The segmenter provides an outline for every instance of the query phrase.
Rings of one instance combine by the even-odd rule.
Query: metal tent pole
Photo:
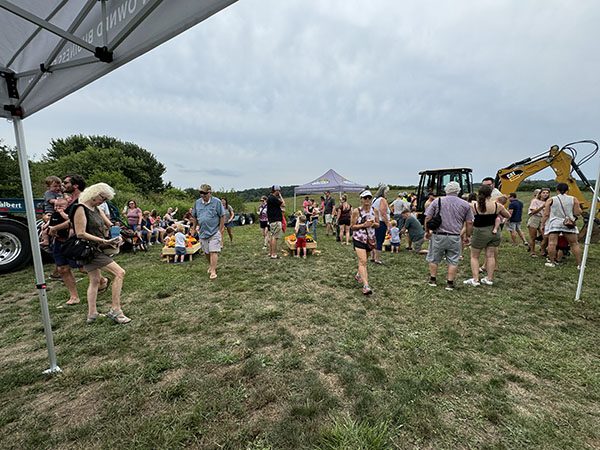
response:
[[[50,364],[50,368],[44,371],[45,375],[60,372],[62,371],[57,364],[46,292],[46,286],[44,275],[43,266],[36,224],[35,210],[28,162],[28,158],[25,145],[22,119],[13,116],[14,131],[16,140],[21,178],[25,202],[29,234],[36,278],[36,287],[38,291],[46,340]]]
[[[590,210],[585,241],[583,254],[580,269],[575,301],[579,301],[581,296],[584,276],[591,238],[592,234],[592,230],[595,222],[596,210],[597,212],[598,197],[600,193],[600,166],[599,168],[599,172],[596,179],[593,198]]]

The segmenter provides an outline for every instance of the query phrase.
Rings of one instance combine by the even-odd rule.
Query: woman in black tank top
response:
[[[472,273],[472,278],[464,281],[464,283],[470,286],[478,286],[482,283],[488,285],[493,285],[494,273],[496,266],[496,250],[501,241],[500,234],[494,232],[495,221],[498,214],[508,218],[510,215],[503,206],[493,202],[493,213],[491,212],[492,203],[491,199],[492,187],[487,185],[482,185],[479,190],[477,201],[472,203],[474,214],[473,231],[471,243],[471,256],[470,261]],[[485,249],[486,265],[487,275],[479,281],[479,258],[482,250]]]
[[[495,204],[495,209],[493,214],[488,213],[486,214],[480,214],[477,208],[477,203],[473,203],[474,211],[475,212],[473,226],[477,228],[492,226],[494,226],[495,222],[497,216],[498,204]]]

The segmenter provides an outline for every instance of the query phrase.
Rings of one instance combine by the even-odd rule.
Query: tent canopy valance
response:
[[[295,195],[299,194],[322,193],[326,191],[343,193],[341,192],[362,192],[366,187],[366,185],[353,182],[342,176],[332,169],[330,169],[321,176],[314,180],[305,184],[296,187],[294,190]]]

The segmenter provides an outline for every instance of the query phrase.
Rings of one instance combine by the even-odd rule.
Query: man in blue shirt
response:
[[[509,220],[508,227],[509,232],[510,232],[513,245],[518,245],[517,240],[517,236],[520,237],[524,245],[528,246],[529,245],[521,229],[522,214],[523,208],[523,203],[517,199],[517,193],[509,193],[509,205],[508,209],[511,216]]]
[[[216,268],[217,269],[218,256],[222,247],[222,236],[224,229],[224,211],[221,200],[211,195],[212,188],[207,184],[200,185],[200,192],[201,198],[197,199],[192,209],[192,224],[194,229],[198,229],[199,238],[203,251],[207,257],[209,264],[209,277],[211,280],[217,278]]]

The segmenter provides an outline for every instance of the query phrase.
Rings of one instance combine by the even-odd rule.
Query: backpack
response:
[[[441,198],[438,198],[438,209],[436,213],[427,223],[427,228],[432,231],[434,231],[440,228],[442,224],[441,209]]]

